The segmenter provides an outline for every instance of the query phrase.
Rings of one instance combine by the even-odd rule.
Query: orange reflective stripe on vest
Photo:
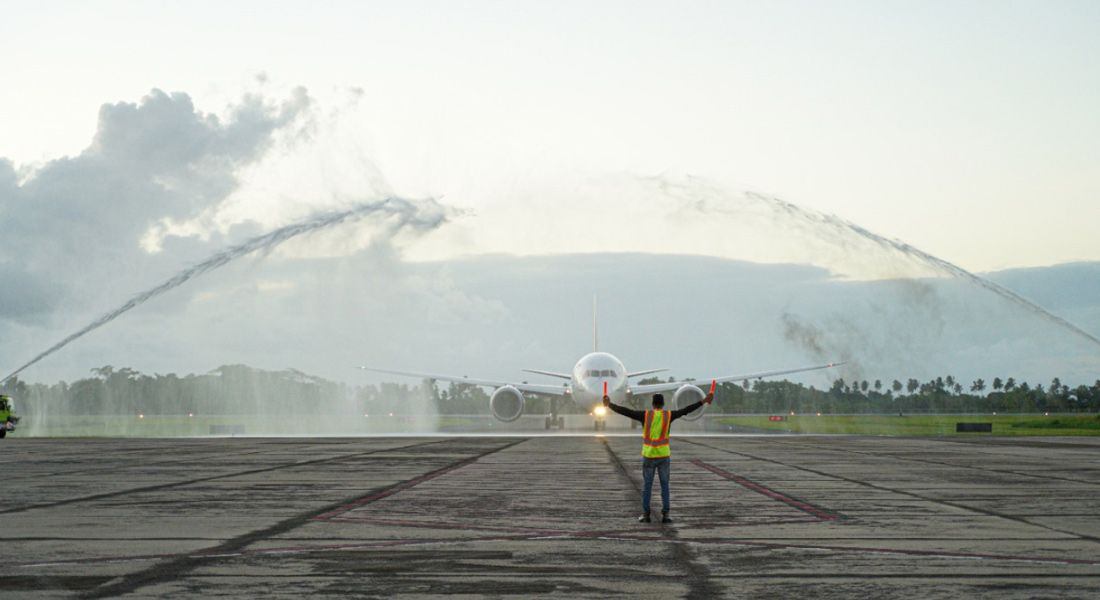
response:
[[[670,456],[669,435],[670,415],[669,411],[659,410],[646,411],[643,435],[643,443],[642,456],[649,458],[661,458]]]

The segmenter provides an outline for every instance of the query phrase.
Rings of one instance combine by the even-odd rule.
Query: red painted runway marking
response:
[[[691,463],[732,481],[749,489],[786,504],[803,512],[810,514],[823,521],[831,521],[838,520],[840,516],[816,507],[741,477],[732,474],[698,460],[690,460]]]
[[[470,459],[409,481],[396,485],[383,491],[345,506],[313,518],[312,520],[330,520],[337,516],[348,512],[360,507],[416,486],[420,484],[469,465],[476,461],[476,459]]]

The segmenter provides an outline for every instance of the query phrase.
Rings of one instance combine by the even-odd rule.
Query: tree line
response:
[[[316,415],[410,415],[432,410],[440,414],[489,414],[489,391],[476,385],[425,380],[414,383],[381,383],[376,385],[348,386],[294,370],[266,371],[242,365],[225,365],[203,375],[144,374],[129,368],[98,367],[88,376],[70,384],[63,381],[50,385],[11,379],[0,386],[0,391],[14,398],[21,415],[170,415],[285,414],[289,417]],[[1090,386],[1069,387],[1056,378],[1046,386],[997,377],[988,385],[980,378],[967,385],[948,375],[930,380],[835,380],[827,390],[783,380],[758,380],[718,385],[711,413],[809,413],[850,414],[854,413],[1079,412],[1100,412],[1100,379]],[[549,398],[529,396],[525,413],[549,414]],[[656,383],[661,380],[651,377],[638,383]]]
[[[995,378],[989,387],[982,378],[971,382],[968,386],[949,375],[925,381],[909,378],[905,382],[894,380],[888,384],[880,380],[847,381],[838,377],[826,391],[787,381],[756,380],[739,384],[724,383],[715,390],[715,412],[740,413],[813,413],[852,414],[1009,412],[1020,413],[1059,412],[1100,412],[1100,379],[1091,386],[1081,385],[1071,388],[1055,377],[1048,386],[1018,382],[1013,378]]]
[[[351,386],[330,381],[292,369],[269,371],[241,365],[225,365],[201,375],[145,374],[129,368],[108,366],[91,369],[90,376],[71,383],[63,381],[54,384],[30,383],[15,377],[0,385],[0,392],[13,396],[20,414],[32,418],[36,415],[78,416],[107,415],[225,415],[285,414],[289,417],[319,415],[409,415],[423,413],[428,406],[442,414],[471,414],[488,413],[489,395],[480,387],[463,384],[440,385],[428,380],[413,384],[386,382],[375,385]]]

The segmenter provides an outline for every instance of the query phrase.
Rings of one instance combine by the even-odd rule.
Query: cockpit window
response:
[[[608,370],[602,370],[601,375],[602,377],[606,377],[610,376],[610,371]]]
[[[617,371],[611,370],[610,373],[610,377],[617,378],[618,376],[616,372]]]

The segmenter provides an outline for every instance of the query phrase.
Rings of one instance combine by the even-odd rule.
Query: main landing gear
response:
[[[559,398],[555,397],[551,397],[550,401],[551,415],[546,418],[545,423],[545,429],[549,430],[552,428],[564,429],[564,418],[558,415],[559,406],[560,406]]]

